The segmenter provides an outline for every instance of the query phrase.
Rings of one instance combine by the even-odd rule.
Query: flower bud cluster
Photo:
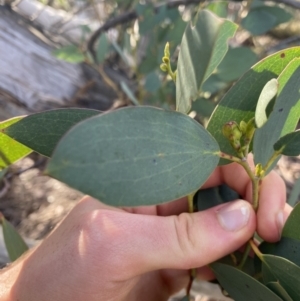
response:
[[[249,147],[255,131],[255,123],[254,118],[252,118],[246,123],[245,121],[241,121],[239,125],[234,121],[230,121],[224,124],[222,130],[223,135],[228,139],[232,147],[236,152],[240,158],[244,158],[247,156]]]

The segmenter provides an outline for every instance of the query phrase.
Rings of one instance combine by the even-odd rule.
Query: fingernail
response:
[[[224,205],[219,209],[217,210],[217,214],[219,222],[224,229],[228,231],[237,231],[244,227],[248,223],[250,214],[249,206],[243,201],[236,201]]]
[[[280,211],[277,215],[277,224],[279,239],[281,238],[282,231],[284,224],[284,216],[283,211]]]

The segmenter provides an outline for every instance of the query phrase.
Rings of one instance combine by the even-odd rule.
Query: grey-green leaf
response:
[[[103,32],[100,37],[97,44],[97,50],[96,54],[97,62],[99,63],[103,63],[108,52],[109,46],[109,42],[105,32]]]
[[[268,268],[272,273],[277,280],[286,291],[293,300],[299,300],[300,292],[300,267],[291,262],[284,258],[271,255],[263,255],[263,269]]]
[[[293,301],[291,297],[290,297],[286,291],[280,284],[281,283],[275,282],[269,282],[268,284],[267,282],[267,287],[271,290],[276,294],[281,297],[283,301]]]
[[[294,186],[291,192],[290,193],[289,197],[287,201],[287,203],[293,207],[296,205],[299,200],[300,190],[300,177],[295,181]]]
[[[83,120],[101,113],[100,111],[94,110],[72,108],[74,109],[61,109],[46,111],[30,115],[11,125],[3,130],[4,133],[13,139],[25,145],[31,149],[45,156],[50,157],[56,145],[61,137],[73,126]]]
[[[274,78],[267,82],[262,91],[259,97],[256,108],[255,113],[255,121],[258,128],[260,128],[267,122],[267,118],[266,109],[271,100],[276,96],[278,89],[278,83],[277,79]]]
[[[300,219],[300,203],[296,205],[291,213],[288,218],[286,222],[282,231],[282,236],[285,237],[292,238],[300,241],[300,233],[299,229]]]
[[[250,10],[246,17],[242,20],[241,24],[245,29],[249,31],[254,35],[260,35],[267,32],[274,27],[282,23],[289,21],[293,16],[283,8],[276,6],[268,6],[260,5]]]
[[[3,234],[4,240],[10,260],[14,261],[18,258],[25,252],[28,250],[28,247],[22,238],[12,225],[12,224],[5,219],[3,215],[0,218],[0,222],[2,225]]]
[[[237,25],[227,20],[221,19],[216,16],[208,10],[203,10],[199,12],[195,25],[188,25],[182,39],[178,60],[176,86],[176,110],[183,113],[186,113],[190,110],[192,101],[199,97],[199,92],[203,83],[212,73],[224,57],[228,49],[227,40],[234,35],[237,28]]]
[[[238,269],[234,267],[224,264],[217,263],[213,263],[211,266],[217,278],[220,283],[235,301],[264,301],[268,300],[277,301],[282,301],[282,299],[275,294],[269,289],[261,283],[256,280],[252,277]]]
[[[282,236],[284,237],[281,237],[280,241],[276,243],[263,242],[259,247],[260,251],[264,254],[276,255],[277,256],[283,257],[300,266],[300,242],[299,240]]]
[[[288,156],[296,156],[300,155],[300,129],[296,131],[288,134],[280,138],[274,145],[274,150],[276,151],[280,151],[281,154]]]
[[[217,143],[203,127],[188,116],[177,112],[166,111],[150,107],[132,107],[118,110],[88,119],[71,129],[59,143],[45,172],[63,182],[108,204],[118,206],[132,206],[157,204],[173,200],[184,196],[196,191],[206,180],[218,163],[219,159],[218,155],[219,151]]]

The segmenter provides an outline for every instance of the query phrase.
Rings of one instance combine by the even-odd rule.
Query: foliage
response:
[[[221,1],[217,2],[189,1],[169,1],[162,3],[155,0],[143,2],[139,1],[105,1],[99,5],[108,13],[99,21],[99,14],[95,13],[95,20],[103,24],[95,31],[92,24],[82,25],[82,38],[77,45],[66,45],[54,51],[55,56],[73,63],[86,62],[92,65],[98,70],[107,65],[116,66],[131,77],[133,73],[137,81],[136,89],[131,91],[121,83],[116,86],[112,84],[111,88],[120,90],[116,93],[133,102],[173,109],[175,108],[175,97],[180,111],[185,113],[192,107],[202,122],[206,122],[211,112],[211,106],[213,109],[228,88],[266,53],[254,47],[259,35],[266,34],[278,25],[288,21],[293,17],[290,10],[284,7],[256,0],[250,5],[240,2]],[[179,71],[178,83],[176,87],[170,83],[175,77],[164,75],[159,68],[166,42],[169,43],[170,58],[168,63],[171,68],[176,64]],[[237,41],[225,45],[221,39],[226,40],[233,35],[236,30],[240,33],[248,33],[255,35],[245,41],[244,45]],[[188,39],[199,31],[201,26],[201,39],[193,39],[194,45],[187,45],[185,36],[182,40],[183,32]],[[200,98],[207,101],[201,102],[202,106],[193,106],[191,101]],[[197,71],[197,76],[194,82],[188,81],[189,73]],[[180,100],[182,94],[185,98],[188,92],[189,99],[183,104]],[[194,64],[201,64],[201,68],[193,69]],[[199,48],[199,43],[205,44],[207,48]],[[224,48],[215,46],[219,43],[223,43]],[[194,15],[203,15],[195,21]],[[206,7],[207,11],[201,11],[200,8]],[[66,6],[56,2],[56,6]],[[189,30],[184,30],[190,22]],[[180,44],[181,50],[178,56],[178,48]],[[97,7],[93,6],[93,10],[97,12]],[[178,7],[186,2],[185,6]],[[224,55],[224,60],[219,64]]]
[[[119,206],[132,206],[158,204],[184,196],[193,199],[198,210],[206,209],[209,205],[205,196],[196,193],[218,164],[235,162],[243,166],[252,181],[253,207],[256,211],[259,204],[259,192],[261,181],[282,155],[296,155],[300,153],[299,132],[295,130],[300,114],[299,90],[300,86],[300,47],[282,50],[263,59],[246,72],[226,94],[214,111],[206,129],[186,114],[207,80],[214,78],[213,70],[219,70],[219,76],[226,71],[219,67],[227,49],[227,39],[233,35],[236,25],[218,18],[204,9],[199,14],[193,26],[188,25],[184,34],[176,73],[169,64],[171,57],[168,44],[162,51],[164,71],[175,79],[177,92],[176,107],[180,112],[144,106],[133,106],[101,114],[95,111],[66,109],[44,112],[4,123],[0,134],[8,139],[5,145],[7,154],[14,153],[14,146],[9,140],[20,142],[31,150],[51,157],[45,172],[75,188],[91,195],[110,205]],[[228,259],[213,263],[211,267],[220,283],[234,300],[298,300],[300,293],[300,260],[298,252],[300,245],[299,231],[300,215],[300,205],[296,205],[283,230],[281,242],[273,244],[262,243],[258,248],[251,239],[242,257],[235,253]],[[160,8],[155,20],[144,19],[140,30],[147,32],[163,18],[166,9]],[[222,203],[236,197],[229,191],[222,195],[220,191],[208,191],[215,199],[211,205]],[[254,154],[256,168],[252,171],[246,159],[251,150]],[[139,4],[137,13],[151,16],[153,11]],[[249,257],[250,246],[256,254],[255,261]],[[11,163],[23,156],[23,152],[9,159]],[[222,9],[214,7],[212,9],[222,13]],[[154,59],[157,66],[156,56],[148,56]],[[196,57],[200,54],[199,63]]]

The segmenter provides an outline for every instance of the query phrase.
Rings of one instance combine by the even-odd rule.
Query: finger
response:
[[[284,222],[287,216],[288,210],[288,206],[285,213],[284,213],[286,202],[286,194],[285,185],[283,181],[280,177],[276,172],[272,171],[262,181],[260,189],[259,198],[259,206],[257,214],[257,231],[260,236],[265,240],[270,242],[274,242],[279,240]],[[252,192],[248,191],[248,195]],[[249,195],[245,197],[249,197]]]
[[[202,188],[206,188],[213,187],[226,183],[230,187],[236,191],[237,193],[245,198],[246,193],[251,185],[251,180],[248,175],[243,166],[237,163],[229,163],[231,164],[220,166],[215,170],[203,186]],[[253,163],[252,156],[247,160],[252,170],[254,166]]]
[[[188,212],[188,204],[187,199],[188,198],[184,197],[177,200],[162,204],[153,206],[149,206],[129,207],[122,207],[123,210],[130,213],[149,215],[167,216],[172,215],[177,215],[184,212]]]
[[[184,213],[178,216],[161,217],[148,215],[131,214],[106,210],[102,210],[97,213],[93,212],[93,217],[88,219],[93,223],[93,229],[97,229],[97,235],[102,237],[98,251],[100,258],[110,262],[111,273],[115,275],[117,281],[124,280],[149,271],[164,269],[187,269],[204,266],[226,255],[242,246],[253,234],[255,230],[255,214],[248,202],[239,200],[204,211],[191,214]],[[107,252],[101,254],[103,250]]]

